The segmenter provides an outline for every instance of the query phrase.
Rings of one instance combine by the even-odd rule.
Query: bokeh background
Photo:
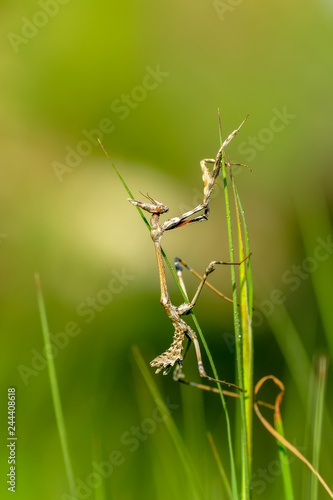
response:
[[[228,148],[229,161],[248,163],[254,172],[241,168],[234,171],[250,230],[256,307],[255,350],[255,380],[271,372],[282,379],[287,389],[283,410],[286,436],[311,459],[312,447],[311,425],[306,420],[313,415],[315,378],[310,369],[319,353],[332,354],[333,336],[331,315],[332,285],[332,118],[333,114],[332,3],[327,0],[281,2],[215,1],[123,2],[59,0],[31,1],[18,4],[1,1],[1,76],[0,83],[1,203],[0,250],[1,274],[1,498],[7,498],[6,399],[9,385],[17,389],[17,499],[64,499],[69,493],[53,409],[34,284],[34,272],[40,273],[51,332],[58,343],[55,359],[75,478],[81,486],[79,498],[138,499],[192,498],[185,473],[163,423],[154,420],[155,405],[134,360],[131,347],[137,344],[146,363],[167,347],[173,331],[159,303],[159,284],[150,236],[96,140],[98,134],[136,198],[147,192],[170,207],[171,217],[199,202],[202,187],[199,160],[214,157],[219,146],[217,108],[221,113],[224,137],[249,114],[249,120]],[[224,417],[217,397],[172,383],[172,376],[155,378],[191,454],[207,498],[225,498],[222,484],[206,438],[206,430],[212,431],[228,474],[229,470]],[[222,189],[212,201],[210,222],[167,233],[162,243],[170,259],[179,254],[201,273],[211,259],[228,259],[228,251]],[[232,308],[205,290],[195,310],[223,379],[235,380]],[[282,498],[282,478],[276,466],[277,450],[273,439],[255,420],[253,498]],[[333,440],[329,415],[332,411],[331,374],[329,370],[319,470],[331,482]],[[105,462],[115,449],[125,458],[99,485],[89,486],[89,476],[94,470],[93,462]],[[303,466],[293,459],[291,466],[297,498],[303,498],[310,479]],[[230,293],[229,269],[218,269],[211,280],[226,294]],[[187,362],[187,375],[198,380],[193,352]],[[235,401],[228,401],[236,443]],[[189,290],[195,290],[196,280],[186,275]],[[181,300],[170,278],[170,287],[175,301]],[[274,400],[274,388],[266,396]],[[319,498],[327,498],[320,487]]]

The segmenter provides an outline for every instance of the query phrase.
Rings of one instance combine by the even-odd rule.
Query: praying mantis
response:
[[[161,245],[161,241],[165,232],[191,223],[204,221],[208,219],[209,211],[209,205],[214,187],[220,172],[223,159],[224,150],[238,132],[246,120],[227,137],[218,151],[215,159],[205,159],[200,162],[203,182],[203,199],[201,203],[191,210],[180,215],[169,219],[164,222],[160,222],[161,215],[168,213],[169,207],[147,195],[148,202],[139,201],[129,198],[129,202],[151,214],[150,223],[150,235],[155,247],[161,292],[160,302],[173,325],[174,333],[171,345],[167,350],[152,360],[150,365],[156,368],[156,374],[163,370],[163,374],[167,375],[174,366],[174,379],[181,381],[184,377],[181,369],[183,364],[183,343],[186,336],[194,345],[198,367],[199,375],[207,380],[228,385],[243,390],[235,384],[213,378],[207,374],[203,364],[199,342],[196,334],[183,318],[190,313],[196,303],[210,273],[212,273],[217,265],[241,265],[249,256],[239,262],[212,261],[207,267],[194,296],[190,302],[185,302],[176,307],[172,302],[169,295]],[[186,298],[187,296],[182,277],[182,261],[176,257],[175,265],[180,282]],[[212,169],[207,168],[209,164],[213,165]],[[224,162],[230,167],[230,163]]]

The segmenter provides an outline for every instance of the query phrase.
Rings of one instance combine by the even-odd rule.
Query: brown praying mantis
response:
[[[193,209],[178,216],[169,219],[161,224],[160,219],[161,215],[169,211],[169,207],[147,195],[148,202],[142,202],[129,198],[130,202],[151,214],[150,225],[150,235],[154,243],[157,260],[161,294],[160,302],[171,321],[174,328],[174,336],[170,347],[164,352],[151,361],[150,365],[156,368],[156,374],[162,370],[165,376],[175,366],[174,379],[181,381],[184,377],[181,370],[183,362],[183,342],[186,336],[194,345],[197,359],[198,369],[200,376],[210,381],[221,383],[243,390],[234,384],[213,378],[207,374],[203,364],[199,342],[195,332],[182,317],[189,314],[195,305],[210,273],[214,271],[216,265],[239,265],[250,256],[239,262],[212,261],[208,266],[201,280],[193,299],[189,302],[185,302],[178,306],[173,305],[169,295],[161,245],[161,240],[165,232],[191,223],[203,221],[208,219],[211,195],[220,172],[225,148],[236,135],[246,120],[227,137],[218,151],[215,159],[205,159],[200,162],[203,181],[203,201]],[[185,296],[187,295],[182,276],[182,261],[176,257],[175,262],[178,277]],[[206,165],[213,164],[211,171]],[[226,166],[231,167],[231,163],[225,162]]]

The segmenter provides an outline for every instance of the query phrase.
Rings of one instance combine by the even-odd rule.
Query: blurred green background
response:
[[[214,157],[219,146],[217,108],[221,111],[224,137],[249,114],[247,123],[228,148],[229,161],[248,163],[254,172],[239,168],[235,173],[250,232],[255,292],[255,381],[270,372],[283,380],[287,389],[283,410],[286,436],[311,459],[311,439],[305,416],[311,414],[311,380],[309,366],[317,352],[333,353],[333,337],[331,313],[332,283],[332,118],[333,114],[332,3],[326,0],[289,2],[239,1],[124,2],[57,0],[26,1],[19,5],[1,1],[1,123],[1,224],[0,228],[1,296],[1,498],[7,498],[7,387],[15,386],[17,399],[17,499],[63,499],[69,492],[53,409],[34,284],[34,272],[40,272],[51,332],[58,343],[55,359],[75,477],[81,483],[80,498],[141,499],[191,498],[184,472],[163,423],[153,420],[157,410],[133,359],[131,346],[137,343],[147,364],[168,346],[173,330],[159,304],[159,287],[153,247],[147,231],[97,142],[98,134],[136,198],[147,192],[170,207],[170,217],[199,202],[202,185],[199,160]],[[225,419],[216,396],[173,384],[171,375],[154,377],[167,400],[202,480],[206,499],[225,498],[216,466],[206,443],[205,430],[213,432],[228,474]],[[166,234],[163,245],[170,259],[179,254],[201,273],[211,259],[228,259],[228,249],[222,190],[213,198],[210,222]],[[195,311],[214,355],[220,376],[234,381],[234,349],[229,335],[233,332],[231,307],[205,289]],[[281,498],[282,480],[272,465],[277,458],[275,441],[255,420],[253,498]],[[331,390],[327,392],[320,471],[331,482],[333,438],[329,416],[333,403]],[[105,461],[117,449],[124,459],[100,484],[88,486],[94,463]],[[302,497],[310,476],[295,459],[291,465],[297,499]],[[211,279],[218,288],[230,295],[229,270],[219,268]],[[194,355],[190,352],[186,373],[197,381]],[[189,290],[195,290],[196,280],[186,275]],[[181,300],[174,284],[169,284],[176,302]],[[277,293],[284,298],[283,306],[273,302]],[[236,402],[227,401],[233,416]],[[233,432],[237,437],[237,427],[232,419]],[[132,437],[139,426],[140,437]],[[320,487],[319,498],[327,498]],[[287,313],[296,328],[292,330]]]

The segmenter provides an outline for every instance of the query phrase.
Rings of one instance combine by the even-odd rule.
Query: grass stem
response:
[[[37,298],[42,329],[49,376],[52,397],[56,420],[60,441],[64,462],[70,490],[72,497],[76,499],[76,489],[68,442],[63,413],[60,396],[54,360],[46,312],[41,285],[39,274],[36,273],[35,279],[37,294]]]

